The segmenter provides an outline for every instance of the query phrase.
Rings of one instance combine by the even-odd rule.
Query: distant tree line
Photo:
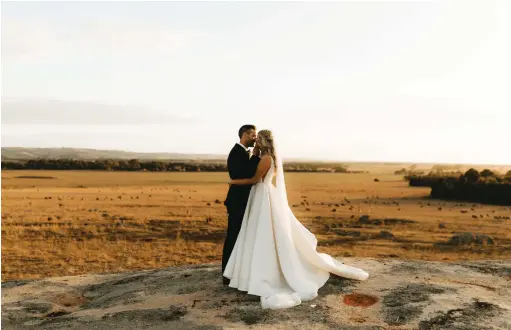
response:
[[[2,170],[92,170],[115,171],[139,171],[162,172],[227,172],[227,164],[223,162],[183,161],[141,161],[137,159],[125,160],[110,160],[106,159],[94,160],[54,159],[33,159],[24,161],[11,161],[3,160],[1,163]],[[351,173],[346,165],[333,163],[285,163],[284,170],[288,172],[318,172],[341,173]]]
[[[437,164],[432,167],[429,173],[429,176],[446,176],[444,175],[453,176],[457,176],[463,174],[461,171],[462,165],[451,165]],[[405,175],[409,177],[416,176],[423,176],[426,172],[417,170],[417,165],[413,164],[408,168],[403,168],[394,172],[394,174],[399,175]]]
[[[452,173],[441,175],[435,175],[433,172],[428,175],[413,175],[405,176],[405,179],[409,181],[409,186],[414,186],[431,187],[431,198],[451,200],[459,200],[492,204],[505,205],[511,205],[511,170],[505,174],[501,175],[490,170],[486,169],[480,172],[472,168],[467,171],[459,175]]]

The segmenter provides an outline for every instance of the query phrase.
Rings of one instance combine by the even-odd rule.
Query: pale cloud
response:
[[[78,125],[82,126],[87,125],[105,126],[114,125],[118,126],[131,125],[179,125],[197,123],[197,119],[177,115],[154,110],[148,107],[128,105],[113,105],[83,102],[73,102],[46,100],[27,100],[7,99],[3,98],[1,106],[2,110],[2,126],[7,125],[62,125],[69,126]]]
[[[193,38],[204,37],[204,32],[188,31],[174,31],[167,28],[156,25],[146,23],[142,24],[137,22],[117,21],[110,21],[93,21],[84,26],[77,34],[77,40],[87,46],[91,46],[98,49],[120,51],[161,52],[166,53],[182,49]]]
[[[15,58],[36,59],[47,56],[59,56],[82,54],[114,55],[129,52],[133,54],[155,54],[164,55],[184,49],[188,45],[194,40],[205,37],[206,33],[202,31],[186,30],[174,30],[152,23],[115,20],[93,20],[80,24],[65,26],[60,23],[37,20],[33,21],[9,19],[2,19],[2,55]]]
[[[49,22],[5,19],[2,18],[2,31],[1,35],[2,51],[2,57],[7,56],[23,57],[26,56],[39,56],[48,54],[53,52],[61,46],[62,41],[56,30]]]

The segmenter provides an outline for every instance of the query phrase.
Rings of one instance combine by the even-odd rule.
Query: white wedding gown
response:
[[[223,275],[230,279],[230,287],[261,297],[261,308],[279,309],[292,307],[298,305],[303,301],[314,299],[317,295],[318,289],[322,287],[328,279],[331,273],[347,278],[359,280],[364,280],[369,276],[365,271],[340,263],[329,255],[316,251],[317,241],[314,235],[301,224],[293,214],[288,204],[287,195],[279,192],[272,182],[275,170],[273,164],[268,171],[267,176],[252,187],[239,234]]]

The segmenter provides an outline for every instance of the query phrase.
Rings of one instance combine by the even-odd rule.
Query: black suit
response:
[[[240,230],[244,214],[252,185],[231,185],[224,203],[227,209],[228,217],[228,222],[227,235],[224,243],[222,259],[222,275],[235,244],[238,235]],[[250,157],[249,153],[239,144],[235,144],[228,156],[227,163],[230,179],[243,179],[252,178],[256,171],[260,159],[256,156]],[[224,277],[224,283],[228,280]]]

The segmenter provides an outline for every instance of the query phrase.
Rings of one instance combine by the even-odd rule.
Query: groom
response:
[[[240,179],[251,178],[255,174],[259,160],[259,151],[257,147],[253,149],[253,155],[250,154],[249,147],[254,147],[256,139],[256,127],[253,125],[243,125],[239,130],[238,135],[241,141],[235,144],[229,154],[227,162],[229,175],[231,179]],[[224,204],[227,208],[228,218],[227,236],[224,243],[222,259],[222,275],[225,270],[228,261],[235,244],[240,229],[251,188],[251,185],[230,185]],[[223,276],[223,285],[229,285],[229,279]]]

